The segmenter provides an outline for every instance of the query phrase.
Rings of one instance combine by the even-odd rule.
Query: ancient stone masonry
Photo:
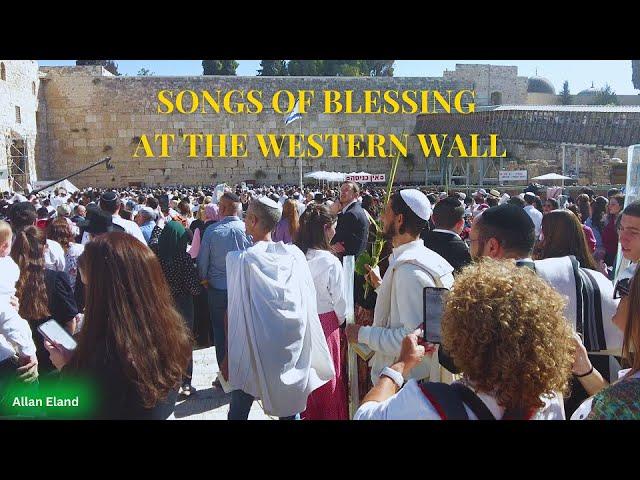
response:
[[[423,183],[428,177],[429,161],[425,159],[415,134],[424,132],[491,133],[503,134],[506,123],[516,127],[515,133],[536,129],[532,138],[501,136],[499,146],[507,149],[508,157],[500,160],[500,168],[515,169],[530,168],[530,176],[558,169],[560,156],[558,131],[552,127],[558,115],[550,112],[535,113],[535,122],[523,121],[530,113],[515,113],[506,106],[540,104],[557,105],[559,99],[546,79],[519,77],[517,67],[489,65],[456,65],[455,71],[445,71],[442,77],[239,77],[232,76],[148,77],[114,76],[100,66],[64,67],[38,67],[36,61],[0,61],[0,187],[7,188],[10,177],[18,188],[36,180],[61,178],[106,156],[112,156],[115,169],[109,171],[99,167],[75,177],[72,181],[79,186],[116,186],[131,185],[236,183],[253,179],[268,183],[298,183],[300,159],[282,154],[265,158],[260,152],[256,134],[353,134],[412,135],[408,143],[409,157],[400,162],[397,179],[401,182]],[[323,90],[353,91],[354,109],[361,105],[364,91],[447,91],[474,90],[477,113],[468,115],[362,114],[328,114],[321,111]],[[566,125],[578,125],[586,118],[590,119],[589,131],[576,130],[579,135],[593,138],[594,132],[607,132],[608,138],[621,140],[588,147],[569,145],[565,151],[566,168],[585,175],[584,181],[604,183],[613,175],[613,157],[624,159],[625,153],[614,149],[637,134],[634,111],[610,121],[595,113],[568,113]],[[260,114],[203,112],[162,114],[158,112],[158,91],[180,92],[188,90],[196,92],[261,91],[265,109]],[[247,158],[206,158],[203,145],[199,145],[193,158],[189,158],[189,149],[182,139],[182,134],[247,134]],[[388,172],[391,163],[389,158],[346,158],[346,148],[343,144],[339,158],[330,158],[329,152],[317,159],[302,159],[304,174],[313,170]],[[308,112],[295,122],[285,126],[284,115],[271,109],[270,99],[277,90],[311,90],[317,93]],[[159,133],[175,134],[175,141],[169,148],[167,157],[132,157],[144,134],[151,140]],[[488,172],[488,162],[474,161],[471,170]],[[504,105],[502,113],[490,112],[498,105]],[[487,126],[486,132],[476,127],[480,124]]]
[[[16,189],[22,189],[29,183],[36,180],[36,115],[40,85],[37,62],[29,60],[25,61],[0,60],[0,188],[4,190],[9,188],[9,177],[12,177],[12,181]]]

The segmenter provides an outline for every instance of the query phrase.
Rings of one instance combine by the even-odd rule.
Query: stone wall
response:
[[[5,190],[9,188],[8,177],[9,173],[9,156],[11,152],[10,145],[14,142],[24,145],[26,156],[23,169],[27,176],[26,181],[36,181],[36,113],[38,105],[39,83],[37,62],[30,60],[21,61],[11,60],[0,60],[0,69],[3,73],[4,80],[0,78],[0,189]],[[19,108],[19,120],[16,107]],[[18,175],[14,168],[13,175]]]
[[[500,101],[493,104],[512,105],[521,105],[527,103],[527,77],[518,76],[517,67],[475,64],[456,64],[456,71],[446,71],[443,75],[444,79],[461,84],[468,85],[476,91],[476,100],[479,105],[486,105],[491,104],[491,95],[496,92],[500,94]]]
[[[291,158],[264,158],[259,152],[255,134],[310,133],[411,133],[415,125],[415,115],[332,115],[320,113],[322,102],[322,90],[354,90],[354,108],[361,104],[362,90],[454,90],[469,88],[469,84],[436,78],[306,77],[243,77],[209,76],[185,77],[114,77],[80,67],[43,67],[46,103],[46,148],[42,148],[41,167],[52,178],[61,177],[110,154],[116,169],[112,171],[99,167],[72,179],[79,186],[114,186],[132,183],[155,184],[189,184],[226,182],[235,183],[256,178],[256,172],[263,171],[267,176],[260,181],[272,183],[297,183],[299,178],[298,160]],[[264,111],[257,115],[219,113],[206,113],[161,115],[157,113],[157,92],[161,90],[181,91],[186,90],[214,92],[219,89],[224,92],[233,89],[263,91]],[[201,158],[187,158],[188,150],[181,140],[181,133],[248,133],[248,158]],[[273,111],[268,101],[276,90],[316,90],[316,98],[309,113],[290,125],[284,126],[284,116]],[[318,159],[304,159],[303,173],[318,170],[388,172],[390,163],[389,159],[334,159],[327,157]],[[132,158],[140,136],[147,133],[150,137],[159,132],[176,134],[176,144],[170,151],[170,158]],[[415,162],[402,162],[398,179],[424,178],[424,161],[416,140],[411,138],[409,152],[415,152]]]

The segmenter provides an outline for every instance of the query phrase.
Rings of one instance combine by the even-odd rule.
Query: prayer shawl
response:
[[[567,304],[563,313],[574,329],[576,328],[577,305],[576,292],[576,284],[569,256],[535,261],[536,273],[553,286],[556,291],[566,298]],[[597,283],[601,294],[601,303],[603,326],[606,345],[606,349],[602,353],[608,352],[618,355],[622,346],[623,333],[612,323],[612,318],[616,311],[619,300],[613,300],[613,283],[600,272],[589,270],[589,272]]]
[[[317,312],[315,287],[305,256],[297,247],[279,242],[259,242],[245,251],[235,251],[227,254],[226,261],[228,288],[228,352],[229,382],[232,388],[240,390],[262,400],[265,413],[280,417],[290,416],[304,411],[310,393],[329,381],[335,374],[332,360]]]
[[[395,249],[381,284],[377,290],[377,299],[374,312],[373,327],[361,327],[358,339],[376,351],[370,362],[372,379],[374,385],[382,369],[393,364],[399,356],[402,339],[418,327],[422,327],[423,317],[423,288],[427,286],[451,288],[453,281],[453,267],[443,258],[435,252],[425,247],[422,239],[418,240]],[[431,360],[427,357],[412,371],[410,377],[418,379],[430,377]]]

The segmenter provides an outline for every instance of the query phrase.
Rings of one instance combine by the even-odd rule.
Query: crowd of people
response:
[[[338,188],[303,189],[293,186],[227,186],[65,190],[25,195],[4,192],[0,208],[0,402],[15,382],[37,388],[42,380],[88,379],[99,398],[89,418],[166,419],[173,413],[177,399],[198,395],[192,383],[194,347],[214,345],[219,375],[211,388],[230,392],[229,420],[247,419],[252,403],[259,398],[266,413],[281,419],[349,420],[351,401],[357,408],[354,419],[640,419],[640,281],[637,266],[640,255],[640,202],[626,202],[623,193],[613,188],[604,198],[586,187],[576,198],[561,195],[553,198],[531,189],[513,197],[495,190],[437,192],[416,188],[394,188],[385,204],[386,190],[347,181]],[[345,256],[373,255],[378,239],[385,239],[379,261],[349,279],[343,265]],[[73,350],[40,335],[37,328],[53,318],[78,342]],[[438,291],[442,311],[427,308],[425,291]],[[358,351],[356,370],[348,368],[349,349]],[[620,253],[631,265],[619,272]],[[360,398],[348,398],[356,383]],[[423,331],[435,321],[438,331]]]

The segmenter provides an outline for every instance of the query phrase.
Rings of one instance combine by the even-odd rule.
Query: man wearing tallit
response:
[[[315,287],[305,256],[296,246],[271,241],[271,232],[281,217],[281,205],[266,197],[251,201],[245,219],[246,232],[253,237],[254,245],[246,250],[231,252],[226,257],[228,292],[228,380],[233,390],[228,419],[233,420],[247,419],[252,404],[255,398],[262,400],[265,413],[285,419],[299,418],[299,414],[305,410],[308,395],[335,376],[333,363],[317,312]]]
[[[425,195],[417,189],[405,189],[392,195],[383,214],[383,228],[388,241],[392,242],[393,252],[389,259],[389,266],[382,281],[377,270],[367,266],[368,273],[367,277],[376,290],[377,298],[374,313],[374,321],[372,326],[347,325],[346,334],[349,342],[358,342],[369,346],[375,353],[370,361],[372,383],[376,383],[380,375],[389,376],[401,386],[402,382],[393,371],[387,368],[395,362],[399,356],[403,338],[421,326],[423,319],[423,287],[451,288],[453,281],[453,267],[442,257],[425,246],[420,234],[427,224],[432,212],[430,203]],[[434,372],[440,372],[436,354],[432,357],[426,356],[411,374],[411,378],[429,378],[433,360]],[[432,381],[440,381],[440,378],[431,378]]]

